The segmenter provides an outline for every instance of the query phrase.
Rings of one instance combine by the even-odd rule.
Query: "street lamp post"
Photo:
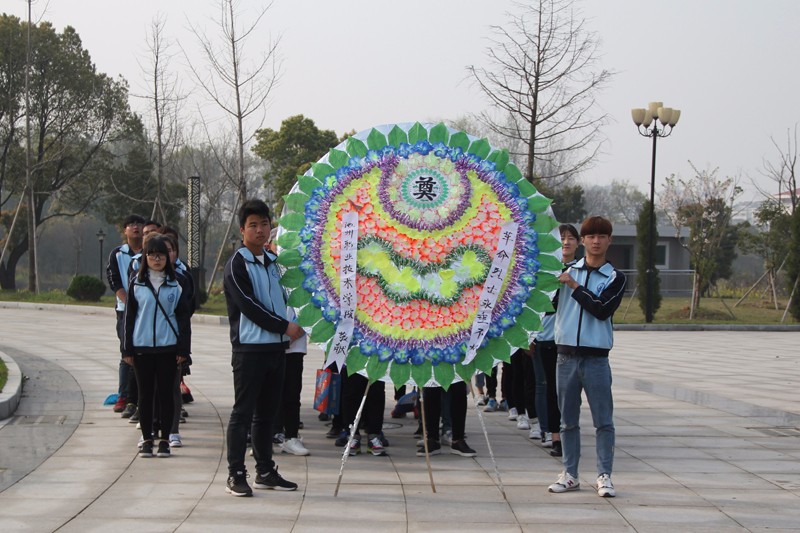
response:
[[[647,109],[641,108],[631,109],[632,118],[641,136],[652,137],[652,156],[649,213],[650,217],[649,244],[647,267],[645,319],[647,323],[652,323],[654,315],[655,260],[656,240],[656,222],[654,204],[656,158],[656,145],[658,137],[668,137],[680,118],[680,110],[664,107],[662,102],[650,102]]]
[[[103,267],[104,259],[103,248],[104,240],[107,234],[101,229],[97,232],[96,236],[98,240],[100,252],[99,257],[100,257],[99,264],[100,265],[99,272],[100,272],[99,276],[102,281],[103,279]]]

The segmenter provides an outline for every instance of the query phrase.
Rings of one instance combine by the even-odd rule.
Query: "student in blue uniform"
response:
[[[271,224],[269,209],[262,200],[249,200],[244,202],[239,211],[239,220],[243,246],[236,251],[225,265],[224,289],[229,317],[234,390],[234,403],[227,430],[227,457],[229,474],[225,491],[235,496],[252,496],[252,490],[248,484],[245,463],[248,429],[251,433],[253,454],[256,464],[255,489],[296,490],[297,484],[286,480],[278,473],[272,455],[273,424],[281,400],[285,370],[286,351],[290,342],[298,339],[305,333],[298,324],[289,320],[285,294],[280,284],[275,255],[265,249],[270,236]]]
[[[555,341],[558,355],[556,371],[558,402],[561,413],[561,436],[564,470],[555,483],[549,485],[549,491],[559,493],[579,489],[578,469],[581,447],[579,422],[582,390],[585,394],[589,403],[596,435],[597,477],[596,487],[599,495],[605,497],[615,497],[615,491],[611,478],[614,457],[615,431],[613,417],[612,379],[608,356],[613,344],[612,318],[623,297],[626,280],[625,275],[606,260],[606,254],[612,240],[612,224],[604,217],[594,216],[583,221],[580,233],[586,255],[560,275],[559,280],[562,285],[559,290],[555,323]]]
[[[178,367],[187,359],[191,350],[191,303],[184,288],[178,280],[172,262],[169,257],[168,242],[163,236],[148,237],[143,250],[143,259],[136,276],[131,278],[125,312],[125,324],[123,354],[125,362],[133,366],[138,384],[140,421],[143,441],[139,456],[153,457],[153,396],[158,395],[160,430],[160,440],[157,451],[158,457],[170,457],[168,437],[174,414],[172,389]]]
[[[129,275],[129,268],[135,255],[140,254],[143,246],[143,227],[145,219],[139,215],[133,214],[126,216],[121,225],[125,243],[116,247],[110,252],[106,269],[107,282],[111,290],[116,296],[116,331],[119,341],[121,354],[124,341],[124,312],[127,299]],[[122,413],[122,418],[130,418],[136,410],[137,398],[137,391],[129,388],[131,380],[132,367],[120,357],[119,370],[118,399],[114,407],[114,412]]]

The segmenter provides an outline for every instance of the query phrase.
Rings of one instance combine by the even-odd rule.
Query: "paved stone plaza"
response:
[[[102,402],[117,387],[118,346],[111,309],[0,304],[0,350],[12,358],[28,378],[16,415],[0,423],[0,531],[64,532],[345,531],[642,531],[800,531],[800,332],[753,332],[619,331],[611,358],[614,376],[617,440],[614,480],[618,497],[600,499],[592,488],[595,474],[591,420],[586,404],[582,419],[581,491],[550,495],[546,489],[560,471],[560,463],[508,421],[505,413],[488,413],[485,418],[506,498],[502,494],[474,406],[467,415],[468,442],[480,453],[474,460],[445,454],[431,458],[436,494],[432,493],[424,459],[415,457],[414,419],[388,419],[393,401],[387,392],[388,457],[356,456],[348,460],[338,498],[333,496],[342,453],[324,435],[326,428],[311,408],[315,367],[322,365],[323,353],[314,349],[306,357],[301,432],[310,457],[276,456],[281,475],[300,484],[298,492],[255,491],[254,498],[232,498],[223,489],[227,473],[223,434],[233,400],[228,333],[217,317],[196,317],[193,329],[194,364],[189,381],[196,401],[188,406],[190,417],[180,430],[185,444],[169,460],[137,458],[138,431]]]

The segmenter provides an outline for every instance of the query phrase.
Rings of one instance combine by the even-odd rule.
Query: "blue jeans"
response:
[[[562,462],[566,471],[574,477],[578,477],[578,468],[581,448],[579,423],[581,402],[581,390],[585,391],[590,408],[596,433],[597,474],[612,473],[615,439],[615,430],[613,420],[613,401],[611,389],[612,381],[610,365],[607,357],[567,355],[559,353],[556,372],[558,401],[561,414],[561,437],[563,452]]]

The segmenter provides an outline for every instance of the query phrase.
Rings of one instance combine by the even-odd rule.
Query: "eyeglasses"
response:
[[[167,257],[163,254],[157,253],[151,253],[146,255],[149,260],[160,261],[167,259],[165,258]]]

